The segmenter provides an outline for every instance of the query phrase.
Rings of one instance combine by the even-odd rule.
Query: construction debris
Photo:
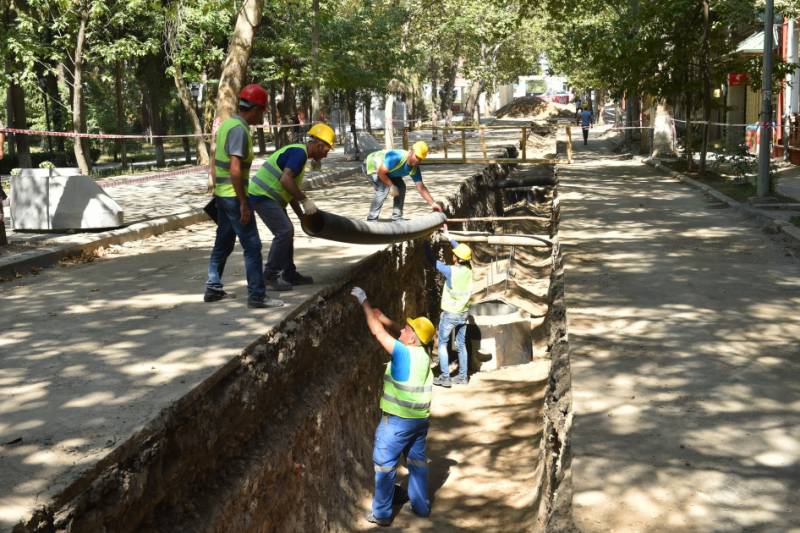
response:
[[[534,96],[526,96],[513,99],[513,101],[497,110],[496,115],[499,118],[507,117],[522,118],[530,118],[540,120],[545,120],[552,117],[574,118],[575,115],[574,106],[549,102]]]

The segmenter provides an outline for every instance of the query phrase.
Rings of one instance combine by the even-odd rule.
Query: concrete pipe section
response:
[[[349,218],[318,210],[315,214],[303,217],[302,228],[309,236],[353,244],[389,244],[411,240],[428,235],[446,222],[446,216],[442,213],[435,213],[414,219],[389,222],[371,222]]]

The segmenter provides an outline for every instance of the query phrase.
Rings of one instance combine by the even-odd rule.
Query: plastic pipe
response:
[[[446,216],[442,213],[434,213],[413,219],[391,222],[374,222],[353,219],[318,210],[315,214],[303,216],[302,227],[305,233],[311,236],[341,242],[356,244],[388,244],[410,240],[429,235],[446,221]]]

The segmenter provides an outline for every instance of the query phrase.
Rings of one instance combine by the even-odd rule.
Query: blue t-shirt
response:
[[[437,260],[435,264],[437,270],[445,276],[447,287],[451,289],[453,288],[452,283],[452,267],[439,260]],[[452,239],[450,241],[452,248],[456,248],[458,246],[458,242]]]
[[[405,156],[406,152],[402,150],[388,150],[384,156],[384,165],[389,171],[388,176],[391,178],[400,178],[409,175],[414,183],[421,182],[422,180],[422,175],[419,166],[413,167],[406,162],[401,166],[395,170],[391,171]]]
[[[277,166],[282,170],[288,168],[293,171],[295,176],[299,175],[303,170],[307,161],[307,153],[301,148],[289,148],[279,156],[277,160]]]
[[[581,121],[581,126],[584,127],[589,127],[592,122],[592,112],[589,110],[582,110],[580,115]]]
[[[411,355],[408,347],[398,340],[395,340],[395,344],[392,352],[391,371],[392,378],[397,381],[407,381],[410,376],[410,361]]]

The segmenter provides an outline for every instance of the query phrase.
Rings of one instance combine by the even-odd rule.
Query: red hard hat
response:
[[[243,100],[251,104],[263,107],[266,107],[267,103],[267,93],[263,87],[258,84],[250,84],[243,87],[239,95],[240,100]]]

